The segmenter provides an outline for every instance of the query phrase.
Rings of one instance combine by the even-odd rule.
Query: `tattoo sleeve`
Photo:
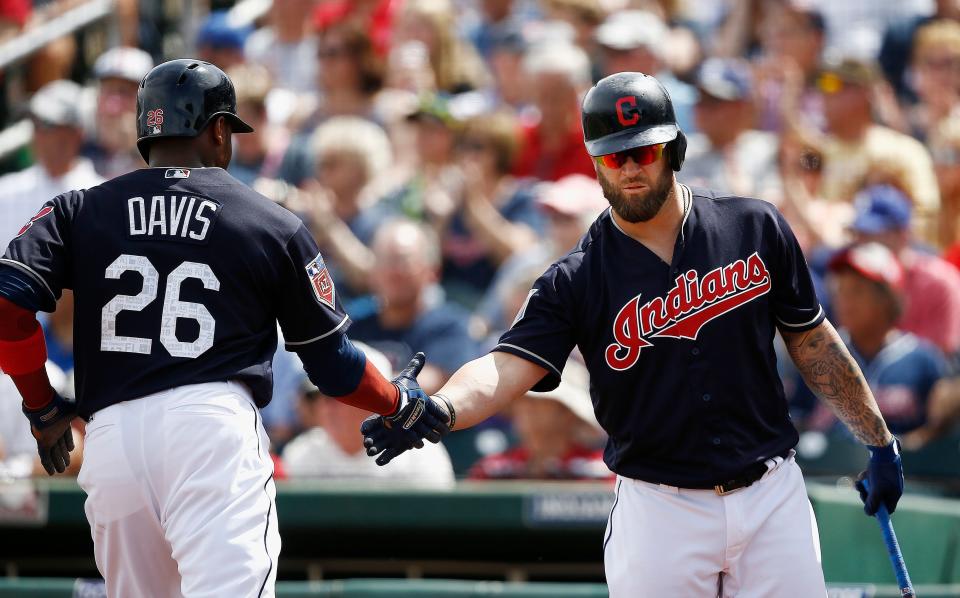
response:
[[[887,428],[879,409],[858,365],[852,357],[834,328],[828,321],[824,320],[822,324],[808,331],[798,332],[781,331],[791,356],[807,384],[816,395],[828,405],[862,443],[874,446],[884,446],[892,440],[892,436]]]

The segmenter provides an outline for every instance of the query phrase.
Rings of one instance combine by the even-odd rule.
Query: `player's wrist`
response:
[[[29,409],[26,404],[22,404],[21,407],[24,414],[30,421],[32,426],[39,430],[42,430],[51,426],[61,419],[73,417],[76,413],[76,402],[71,400],[67,400],[54,391],[50,400],[43,407],[36,409]]]
[[[439,393],[432,394],[430,399],[434,399],[438,406],[446,412],[448,416],[448,425],[447,427],[449,431],[453,431],[456,421],[456,412],[450,399],[443,394]]]
[[[894,437],[889,443],[883,446],[877,446],[867,445],[867,448],[870,453],[870,460],[874,462],[894,462],[900,457],[900,444],[898,438]]]

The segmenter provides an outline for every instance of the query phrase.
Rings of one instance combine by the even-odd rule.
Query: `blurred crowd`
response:
[[[960,407],[960,149],[960,0],[274,0],[268,11],[252,18],[243,4],[214,3],[177,30],[182,51],[154,36],[89,57],[89,69],[61,65],[9,114],[31,122],[30,166],[0,177],[0,246],[5,246],[46,200],[67,189],[84,188],[144,165],[135,148],[135,100],[138,81],[156,62],[186,55],[208,60],[229,71],[237,89],[239,113],[257,132],[235,138],[231,174],[304,218],[320,244],[341,302],[353,320],[349,333],[388,377],[403,367],[416,350],[428,355],[420,384],[433,392],[463,363],[489,350],[516,316],[538,274],[572,247],[607,205],[583,145],[578,101],[595,80],[614,72],[639,71],[655,75],[669,91],[690,147],[679,181],[775,203],[793,226],[814,272],[820,300],[861,366],[892,431],[913,451],[955,433]],[[405,454],[389,467],[378,468],[364,455],[357,429],[366,414],[324,396],[306,380],[296,356],[280,349],[275,357],[275,399],[264,411],[280,477],[373,478],[443,487],[459,479],[610,479],[602,459],[604,436],[592,414],[588,376],[577,353],[570,357],[561,386],[551,393],[531,393],[476,429],[451,434],[441,446]],[[0,378],[0,477],[31,475],[35,450],[12,383]],[[851,443],[833,415],[815,400],[784,353],[780,372],[797,428]],[[72,377],[72,298],[67,292],[44,324],[54,378],[67,395]]]

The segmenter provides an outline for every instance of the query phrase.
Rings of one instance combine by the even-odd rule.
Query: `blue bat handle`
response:
[[[885,506],[881,503],[875,516],[881,529],[890,559],[903,597],[916,597],[913,588],[889,514]],[[863,484],[869,493],[869,483],[865,478]]]

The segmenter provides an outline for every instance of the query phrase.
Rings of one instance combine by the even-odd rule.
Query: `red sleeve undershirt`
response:
[[[345,396],[334,397],[340,402],[369,411],[383,415],[390,415],[395,411],[399,397],[399,391],[397,387],[384,377],[368,359],[366,363],[362,377],[355,390]]]
[[[35,313],[25,309],[3,298],[0,298],[0,340],[10,342],[23,341],[33,335],[40,328]],[[28,373],[17,375],[11,377],[23,398],[24,403],[28,409],[39,409],[46,405],[51,399],[54,393],[44,365],[38,369]]]

